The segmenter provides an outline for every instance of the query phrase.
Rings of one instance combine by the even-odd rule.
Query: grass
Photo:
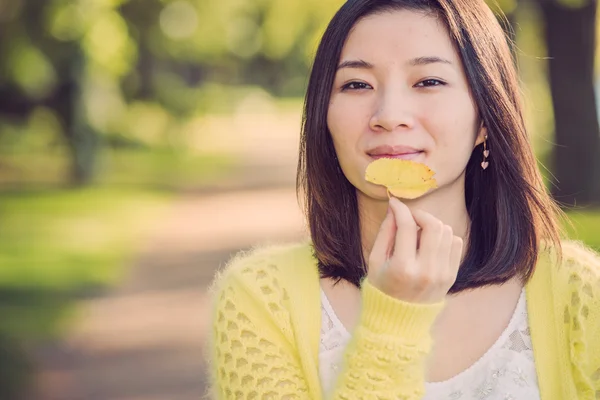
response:
[[[60,335],[75,299],[116,284],[121,278],[140,245],[166,208],[177,190],[209,184],[227,172],[232,161],[220,156],[189,156],[171,151],[156,149],[151,151],[130,149],[104,153],[102,172],[96,184],[80,189],[67,188],[57,182],[64,182],[66,166],[59,154],[12,154],[2,157],[5,175],[0,174],[4,189],[0,191],[0,333],[33,341]],[[11,175],[19,178],[19,184],[10,180]]]
[[[164,190],[178,190],[197,187],[206,185],[229,173],[231,168],[234,164],[234,160],[224,155],[213,155],[209,154],[200,156],[179,152],[168,149],[156,149],[152,151],[143,151],[132,149],[115,151],[106,155],[104,163],[107,170],[103,175],[102,182],[115,185],[144,186]]]
[[[97,177],[94,184],[142,187],[151,189],[171,191],[206,185],[229,172],[235,161],[229,156],[218,154],[190,154],[166,148],[145,149],[124,148],[116,150],[105,150],[99,155]],[[34,188],[47,187],[54,188],[64,186],[69,179],[69,166],[64,149],[58,148],[46,152],[16,151],[9,153],[0,153],[0,188]]]
[[[571,210],[566,213],[571,221],[573,226],[566,226],[566,230],[570,238],[583,241],[583,242],[597,251],[600,252],[600,209],[592,209],[588,210]]]
[[[60,338],[68,330],[78,298],[97,293],[119,283],[141,244],[167,209],[171,199],[179,190],[204,186],[229,173],[234,161],[222,155],[191,154],[166,148],[124,148],[104,150],[101,154],[97,179],[90,187],[74,188],[68,186],[68,165],[64,147],[56,146],[43,149],[0,147],[0,376],[0,398],[18,398],[17,394],[28,385],[33,366],[25,350],[41,342]]]
[[[32,365],[25,349],[37,343],[59,337],[66,331],[78,297],[92,293],[118,282],[143,238],[168,205],[172,194],[137,188],[126,189],[102,185],[83,189],[17,190],[0,192],[0,370],[5,372],[6,379],[0,379],[0,398],[18,398],[18,393],[30,384]]]
[[[28,336],[52,334],[61,314],[61,309],[76,295],[117,282],[140,241],[168,204],[170,194],[137,189],[126,189],[101,186],[84,189],[14,192],[0,193],[0,270],[0,286],[2,329],[9,333]]]

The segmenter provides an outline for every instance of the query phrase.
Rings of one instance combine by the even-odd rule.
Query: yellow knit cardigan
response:
[[[216,399],[323,399],[318,372],[318,354],[320,335],[320,302],[318,269],[309,242],[294,245],[266,247],[236,256],[217,277],[211,289],[213,304],[213,327],[209,345],[210,395]],[[564,242],[561,264],[548,252],[540,254],[535,273],[526,286],[530,330],[539,385],[542,400],[600,399],[600,259],[592,252],[573,242]],[[423,397],[425,380],[424,365],[432,346],[430,328],[444,304],[422,305],[403,302],[389,297],[372,286],[366,279],[361,288],[362,304],[361,317],[345,353],[344,364],[330,399],[417,400]]]

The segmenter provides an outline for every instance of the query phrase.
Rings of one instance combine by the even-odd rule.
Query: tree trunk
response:
[[[70,66],[71,74],[71,79],[65,90],[63,103],[54,105],[64,124],[64,131],[71,153],[71,163],[70,180],[73,185],[80,186],[92,183],[97,174],[97,161],[100,149],[100,139],[98,134],[89,124],[87,118],[85,89],[86,91],[85,72],[85,58],[79,49],[74,55]]]
[[[553,172],[558,181],[552,190],[555,199],[565,206],[600,204],[600,131],[598,121],[594,88],[594,66],[596,23],[596,0],[590,0],[578,8],[565,7],[554,0],[538,0],[545,22],[545,37],[548,49],[550,82],[555,120],[555,144],[553,158]]]

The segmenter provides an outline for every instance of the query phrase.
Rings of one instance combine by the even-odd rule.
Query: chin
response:
[[[388,201],[387,189],[384,187],[379,185],[375,185],[366,181],[363,183],[364,187],[356,187],[357,197],[361,198],[366,198],[370,200],[379,201]]]

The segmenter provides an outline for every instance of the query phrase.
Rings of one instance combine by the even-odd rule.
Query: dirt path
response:
[[[80,306],[81,318],[66,341],[48,350],[44,358],[46,364],[42,374],[43,396],[36,399],[111,400],[198,399],[205,389],[205,381],[202,351],[208,327],[208,307],[206,291],[216,269],[227,261],[233,253],[257,243],[298,239],[305,234],[293,187],[288,185],[279,188],[233,191],[218,194],[191,194],[183,196],[173,204],[172,209],[140,256],[130,275],[122,285],[104,296],[86,301]]]

